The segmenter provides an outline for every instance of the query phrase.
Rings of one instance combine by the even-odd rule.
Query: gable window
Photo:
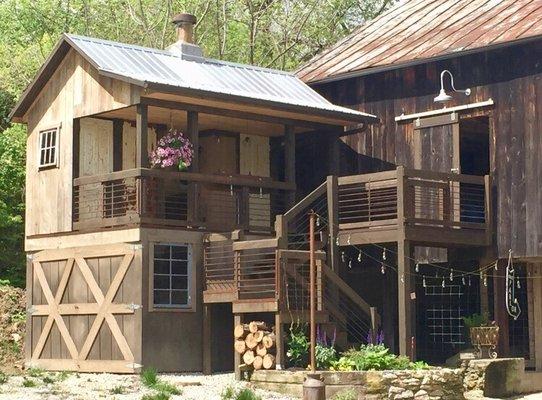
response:
[[[152,291],[153,299],[153,306],[156,308],[190,308],[192,304],[191,299],[191,285],[192,253],[191,246],[187,245],[167,244],[154,244],[153,259],[153,287]]]
[[[60,126],[54,128],[46,130],[39,131],[39,162],[38,164],[39,168],[58,167],[58,150],[59,134]]]

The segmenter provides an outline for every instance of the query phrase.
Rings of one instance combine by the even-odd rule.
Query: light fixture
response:
[[[444,103],[453,99],[449,94],[447,94],[444,88],[444,77],[445,73],[449,73],[451,83],[451,87],[454,92],[463,93],[467,96],[471,95],[471,91],[469,88],[462,90],[456,89],[454,85],[454,81],[452,73],[448,70],[443,70],[440,77],[441,87],[440,91],[438,96],[434,98],[434,102],[439,103]]]

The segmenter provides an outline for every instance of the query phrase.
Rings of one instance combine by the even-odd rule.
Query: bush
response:
[[[287,354],[288,360],[291,366],[298,367],[303,367],[307,366],[308,362],[308,355],[309,351],[310,343],[305,332],[306,328],[306,324],[302,325],[291,326],[289,336],[287,342]]]
[[[262,400],[260,396],[256,395],[255,392],[248,388],[244,388],[246,389],[243,389],[236,395],[235,400]]]
[[[332,365],[337,359],[337,353],[336,349],[332,346],[327,346],[323,344],[317,343],[315,348],[315,352],[316,364],[317,369],[325,369],[325,370],[329,369]]]
[[[469,328],[474,327],[490,326],[489,316],[488,313],[483,313],[481,314],[475,313],[468,316],[463,317],[463,320],[465,327]]]
[[[356,370],[360,371],[371,370],[394,370],[417,369],[424,369],[430,367],[422,361],[413,363],[406,357],[397,355],[390,353],[388,348],[383,345],[373,345],[371,344],[362,346],[358,349],[352,349],[344,353],[340,359],[331,363],[332,370],[345,371],[349,371]]]
[[[155,368],[150,367],[143,370],[140,377],[141,379],[142,384],[147,387],[151,388],[158,383],[158,381],[157,372]]]

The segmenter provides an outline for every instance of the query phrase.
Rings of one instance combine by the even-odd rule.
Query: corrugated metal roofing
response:
[[[306,82],[315,82],[349,75],[358,71],[397,66],[439,57],[453,56],[459,52],[473,51],[510,42],[534,38],[542,35],[542,0],[405,0],[380,16],[360,26],[351,34],[316,56],[297,71],[297,76]]]
[[[353,116],[373,116],[332,104],[291,73],[252,66],[225,62],[207,58],[184,57],[171,51],[155,49],[74,35],[66,35],[67,40],[79,51],[88,57],[90,61],[98,70],[144,83],[153,83],[249,98],[343,113]]]

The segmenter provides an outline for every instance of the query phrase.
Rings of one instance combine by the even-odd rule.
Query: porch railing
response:
[[[221,232],[241,228],[251,231],[271,232],[276,215],[284,211],[284,192],[294,190],[291,185],[266,178],[247,176],[227,176],[182,172],[174,172],[139,168],[100,175],[82,177],[74,179],[73,207],[73,224],[75,230],[102,228],[125,225],[178,226],[189,226],[215,230]]]

